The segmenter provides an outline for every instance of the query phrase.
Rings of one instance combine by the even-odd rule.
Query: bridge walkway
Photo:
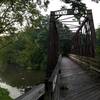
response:
[[[100,82],[98,79],[96,82],[95,78],[92,77],[77,64],[68,58],[64,58],[62,59],[61,68],[61,77],[60,84],[61,88],[60,93],[60,100],[100,100]]]

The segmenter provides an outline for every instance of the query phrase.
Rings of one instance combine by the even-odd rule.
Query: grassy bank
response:
[[[12,100],[9,96],[9,92],[7,90],[0,88],[0,100]]]

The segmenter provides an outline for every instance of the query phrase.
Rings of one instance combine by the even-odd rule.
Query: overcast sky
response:
[[[83,1],[89,9],[92,9],[94,21],[94,24],[96,28],[100,25],[100,3],[96,3],[91,1],[92,0],[83,0]],[[50,0],[51,2],[49,5],[48,11],[45,13],[49,14],[51,10],[52,11],[59,10],[62,5],[64,5],[64,3],[62,2],[59,1],[61,0]]]

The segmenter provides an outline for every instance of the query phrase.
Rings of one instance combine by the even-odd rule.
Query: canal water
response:
[[[40,83],[43,83],[44,81],[44,79],[45,75],[43,69],[42,71],[38,70],[16,70],[18,71],[14,70],[8,69],[2,72],[0,72],[0,87],[8,90],[9,94],[9,96],[13,99],[17,98],[18,97],[24,93],[26,88],[29,87],[35,86],[36,85]]]

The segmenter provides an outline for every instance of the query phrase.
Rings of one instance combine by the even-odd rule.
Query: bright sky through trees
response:
[[[87,3],[86,4],[89,9],[92,9],[93,13],[94,22],[96,29],[100,24],[100,1],[99,3],[91,2],[91,0],[82,0],[85,2],[83,3]]]
[[[100,8],[100,2],[98,3],[93,2],[90,0],[83,0],[83,1],[86,5],[88,9],[92,9],[93,13],[93,15],[95,27],[96,29],[100,24],[100,10],[99,12]],[[50,10],[51,11],[59,10],[60,9],[63,4],[64,6],[64,3],[59,0],[51,0],[51,4],[50,2],[47,12],[44,12],[42,9],[42,13],[44,14],[47,13],[45,14],[50,14]],[[67,7],[68,7],[68,6],[67,5]]]

